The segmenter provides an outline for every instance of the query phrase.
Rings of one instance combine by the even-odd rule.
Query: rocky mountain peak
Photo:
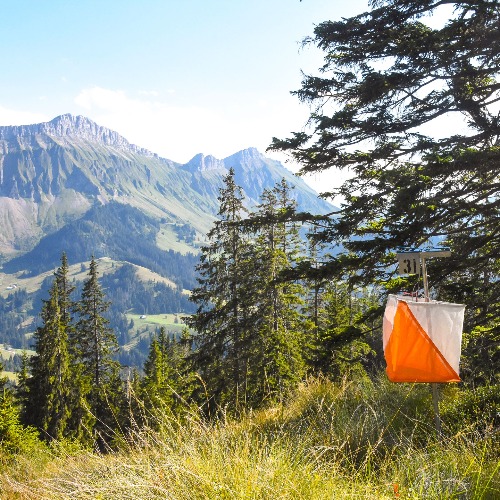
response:
[[[235,165],[250,166],[260,166],[264,163],[266,159],[263,154],[258,151],[255,147],[251,147],[240,151],[226,158],[225,158],[224,162],[227,168]]]
[[[45,135],[69,140],[81,139],[137,153],[151,157],[159,156],[147,150],[131,144],[123,137],[116,132],[99,125],[88,118],[80,115],[76,116],[69,114],[63,114],[49,121],[31,125],[9,126],[0,126],[0,140],[16,140],[20,139],[28,140],[38,135]]]
[[[195,156],[187,163],[183,167],[192,172],[195,171],[202,171],[225,169],[224,161],[218,159],[211,155],[206,156],[200,153]]]
[[[55,118],[49,122],[40,124],[44,133],[58,137],[76,137],[94,140],[109,145],[124,145],[129,143],[117,133],[99,125],[84,116],[76,116],[69,114],[65,114]]]

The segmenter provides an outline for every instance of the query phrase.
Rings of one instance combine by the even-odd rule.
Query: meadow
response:
[[[217,419],[207,420],[196,407],[174,416],[163,411],[143,408],[144,416],[150,425],[136,429],[128,436],[117,434],[115,443],[108,453],[101,454],[66,443],[54,443],[50,446],[32,444],[14,454],[0,454],[0,495],[3,500],[18,499],[303,499],[371,498],[376,499],[494,499],[500,497],[500,393],[497,386],[474,391],[451,385],[441,387],[440,402],[443,434],[439,437],[434,429],[431,392],[427,384],[392,384],[382,376],[374,381],[366,379],[335,383],[319,378],[310,379],[279,404],[237,416],[229,416],[229,409],[222,409]]]

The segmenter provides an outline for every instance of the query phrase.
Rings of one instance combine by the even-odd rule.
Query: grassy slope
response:
[[[444,420],[445,436],[440,442],[433,431],[430,392],[427,385],[390,384],[386,381],[335,384],[311,379],[286,404],[246,415],[237,420],[227,418],[209,424],[191,413],[181,421],[164,416],[160,417],[162,430],[158,433],[136,432],[130,445],[122,445],[121,450],[104,456],[88,452],[54,448],[50,454],[42,451],[18,456],[0,470],[0,489],[4,500],[17,498],[58,499],[263,499],[274,498],[294,500],[298,499],[367,498],[378,499],[409,498],[441,499],[446,498],[499,498],[500,491],[498,435],[487,431],[486,423],[481,421],[482,435],[473,426],[454,433]],[[456,387],[444,390],[443,404],[452,402],[458,396]]]
[[[21,355],[24,351],[21,349],[17,349],[10,347],[6,349],[4,344],[0,344],[0,353],[1,357],[5,360],[9,359],[16,354]],[[12,381],[17,381],[17,376],[14,372],[4,371],[0,371],[0,377],[5,376]],[[28,355],[33,355],[36,351],[26,350]]]
[[[159,233],[157,234],[156,243],[159,248],[163,250],[172,250],[180,253],[184,255],[188,253],[196,253],[200,250],[196,247],[199,247],[203,242],[198,240],[195,245],[190,245],[183,241],[179,241],[179,240],[175,232],[173,224],[169,223],[165,223],[167,224],[162,224]]]
[[[180,319],[180,317],[186,314],[182,313],[177,314],[178,322],[175,322],[175,314],[148,315],[146,319],[140,319],[141,314],[133,314],[127,314],[128,320],[133,319],[134,323],[133,335],[139,329],[140,335],[135,337],[124,349],[129,349],[136,345],[142,336],[149,337],[158,327],[163,326],[170,332],[181,332],[184,326]],[[13,289],[8,290],[7,287],[15,284],[20,289],[26,289],[27,292],[32,293],[39,289],[42,283],[45,278],[52,275],[54,271],[50,271],[33,277],[23,278],[17,277],[23,273],[9,274],[0,273],[0,296],[6,297],[14,291]],[[170,280],[142,266],[131,264],[136,270],[137,277],[144,282],[153,281],[160,282],[175,288],[175,284]],[[97,260],[100,275],[116,272],[118,268],[127,263],[123,261],[117,261],[104,257]],[[69,276],[70,280],[82,281],[88,278],[88,269],[90,261],[85,263],[86,269],[82,272],[81,263],[69,266]],[[0,344],[0,352],[5,360],[14,353],[20,354],[22,350],[16,349],[10,351],[2,350],[2,344]],[[33,317],[28,317],[26,321],[31,324]],[[11,376],[7,371],[4,375]]]
[[[0,296],[6,297],[15,290],[6,288],[15,283],[19,289],[25,289],[29,294],[39,289],[44,279],[49,276],[53,275],[53,271],[46,272],[36,276],[25,278],[18,277],[24,273],[22,271],[15,274],[8,274],[0,273]],[[133,264],[123,261],[116,261],[106,257],[96,259],[98,264],[98,270],[100,275],[117,272],[115,271],[124,264],[130,264],[135,268],[138,278],[146,282],[151,280],[164,283],[169,286],[173,287],[177,286],[172,281],[144,267]],[[85,270],[81,270],[81,263],[69,266],[69,271],[68,275],[70,280],[83,281],[88,278],[88,270],[90,261],[82,263],[85,265]]]
[[[145,319],[140,317],[144,315],[127,313],[126,316],[128,321],[133,320],[134,324],[133,331],[138,332],[129,343],[123,346],[123,349],[127,351],[134,348],[140,340],[142,338],[148,338],[159,328],[163,326],[167,332],[172,333],[180,334],[185,326],[181,319],[185,315],[184,313],[174,314],[145,315]]]
[[[19,289],[25,289],[28,293],[32,293],[39,289],[44,279],[53,275],[54,270],[52,270],[32,277],[24,278],[20,278],[24,271],[14,274],[10,274],[0,273],[0,295],[6,297],[14,291],[6,287],[16,284]],[[88,274],[88,269],[90,261],[84,263],[87,270],[82,271],[81,267],[81,263],[69,266],[69,271],[68,275],[70,280],[75,279],[78,281],[82,281],[86,279]],[[104,274],[116,271],[115,266],[120,266],[124,263],[114,261],[108,258],[97,259],[99,268],[99,274]]]

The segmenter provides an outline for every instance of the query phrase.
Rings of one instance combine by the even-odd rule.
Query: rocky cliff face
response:
[[[199,154],[194,157],[187,163],[182,166],[185,170],[193,172],[204,172],[212,170],[224,170],[226,169],[224,161],[220,160],[216,158],[211,155],[206,156],[202,154]]]
[[[223,159],[218,159],[211,156],[197,155],[181,168],[192,173],[191,186],[198,192],[217,197],[219,184],[211,185],[208,181],[218,176],[219,178],[227,174],[230,168],[234,168],[236,184],[243,187],[247,199],[246,204],[250,208],[260,203],[260,197],[264,189],[271,188],[284,178],[294,188],[294,195],[301,210],[308,211],[312,213],[327,213],[332,210],[332,206],[323,200],[319,199],[317,193],[301,179],[288,170],[278,161],[266,157],[255,148],[248,148]]]
[[[43,145],[43,136],[48,136],[60,139],[64,142],[64,138],[70,141],[81,140],[97,143],[115,148],[140,154],[149,157],[154,157],[158,158],[158,155],[147,150],[131,144],[116,132],[101,126],[89,119],[83,116],[74,116],[70,114],[66,114],[57,117],[50,121],[38,124],[15,126],[0,126],[0,145],[3,149],[4,154],[8,152],[5,148],[9,146],[9,141],[14,141],[21,149],[30,145]]]

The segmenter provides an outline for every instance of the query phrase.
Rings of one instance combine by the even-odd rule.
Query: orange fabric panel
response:
[[[430,338],[420,325],[410,310],[406,302],[399,301],[394,320],[394,324],[392,332],[386,346],[385,355],[387,366],[386,370],[389,378],[392,382],[459,382],[460,378],[436,347]]]

